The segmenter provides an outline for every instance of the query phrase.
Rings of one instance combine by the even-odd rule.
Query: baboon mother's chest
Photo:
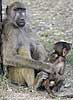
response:
[[[18,50],[18,54],[24,56],[26,58],[30,58],[30,41],[28,37],[23,33],[22,33],[18,35],[17,38],[17,44],[16,45],[18,46],[16,46]]]

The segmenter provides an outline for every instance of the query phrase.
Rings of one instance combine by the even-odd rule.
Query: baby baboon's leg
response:
[[[43,83],[43,85],[45,88],[45,89],[49,95],[50,97],[55,98],[56,97],[52,91],[50,87],[50,83],[51,84],[49,80],[50,79],[45,79]],[[53,82],[54,82],[54,81],[53,80]]]
[[[42,86],[43,80],[48,78],[48,74],[42,71],[38,73],[35,80],[34,86],[35,90],[36,90],[40,87]]]
[[[59,76],[59,78],[55,80],[55,85],[53,89],[54,91],[58,92],[63,84],[65,83],[63,83],[64,79],[62,75],[60,78]],[[61,77],[62,77],[62,78],[61,79]]]

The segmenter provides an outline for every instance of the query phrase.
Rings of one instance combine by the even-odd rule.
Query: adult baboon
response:
[[[64,77],[63,77],[65,66],[65,60],[66,56],[71,48],[71,44],[66,42],[61,42],[63,41],[59,42],[58,42],[54,44],[54,49],[53,47],[54,51],[51,55],[50,54],[49,61],[48,62],[52,63],[54,66],[53,72],[55,73],[50,74],[42,71],[37,74],[35,85],[35,89],[37,89],[42,86],[44,87],[51,97],[54,97],[54,95],[52,91],[53,88],[55,91],[58,91],[63,83]]]
[[[5,21],[3,27],[4,25],[3,38],[3,60],[4,62],[7,57],[11,57],[10,59],[17,56],[17,55],[27,58],[31,59],[42,60],[42,61],[44,60],[46,56],[46,52],[43,46],[39,43],[37,43],[37,41],[30,35],[29,31],[26,26],[26,9],[22,3],[18,2],[15,2],[13,3],[9,6],[8,6],[6,10],[7,18]],[[7,76],[11,81],[11,82],[23,85],[32,86],[34,82],[35,72],[34,74],[34,69],[22,68],[17,68],[17,65],[16,68],[12,67],[8,66],[10,67],[7,66],[8,75]]]

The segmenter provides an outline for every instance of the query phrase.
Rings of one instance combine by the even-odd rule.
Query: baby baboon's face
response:
[[[60,56],[64,56],[65,57],[68,53],[71,48],[72,43],[71,45],[71,43],[63,42],[60,41],[60,42],[55,43],[54,45],[54,49],[56,53]]]

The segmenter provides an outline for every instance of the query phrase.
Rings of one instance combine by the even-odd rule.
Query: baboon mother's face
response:
[[[8,5],[6,10],[7,18],[11,20],[13,24],[14,22],[18,27],[22,27],[25,26],[26,12],[26,8],[25,8],[23,3],[17,2],[15,2],[9,6]]]
[[[19,27],[21,27],[25,26],[26,13],[25,9],[21,8],[17,8],[13,9],[13,14],[14,12],[13,16],[14,20]]]

